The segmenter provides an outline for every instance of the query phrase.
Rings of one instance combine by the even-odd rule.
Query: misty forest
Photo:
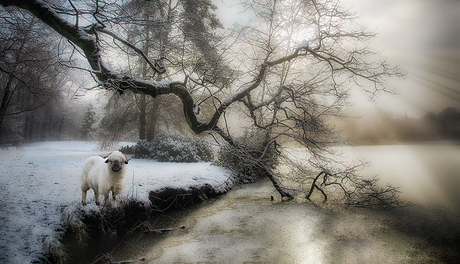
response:
[[[378,108],[349,111],[351,92],[363,93],[371,102],[383,94],[397,95],[398,91],[388,85],[388,80],[404,77],[405,73],[372,48],[372,40],[377,33],[364,27],[353,10],[347,10],[334,0],[267,0],[232,1],[247,16],[231,26],[221,22],[216,4],[210,0],[20,0],[0,0],[0,145],[6,149],[21,148],[24,144],[47,141],[95,141],[103,152],[122,142],[135,142],[122,148],[123,152],[138,158],[153,158],[160,161],[162,153],[150,154],[172,138],[193,144],[212,145],[216,154],[214,158],[211,150],[198,147],[181,152],[194,152],[194,158],[181,160],[168,156],[163,161],[188,162],[205,161],[229,169],[241,183],[253,182],[260,178],[267,179],[283,201],[301,197],[308,200],[323,201],[334,198],[347,205],[370,208],[389,208],[400,205],[398,186],[379,182],[378,178],[364,179],[361,173],[369,164],[365,161],[344,161],[336,150],[336,146],[452,141],[460,140],[460,109],[448,107],[439,112],[427,112],[419,118]]]

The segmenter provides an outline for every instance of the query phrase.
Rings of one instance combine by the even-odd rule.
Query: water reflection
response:
[[[133,263],[200,263],[204,262],[219,263],[435,263],[439,262],[458,263],[460,256],[455,251],[460,232],[456,224],[445,218],[446,213],[416,206],[385,210],[358,209],[348,208],[344,210],[337,207],[326,210],[308,203],[282,202],[271,202],[269,196],[274,194],[274,189],[268,180],[240,187],[189,214],[184,220],[185,229],[176,231],[147,250],[130,256],[126,255],[116,259],[143,260]]]

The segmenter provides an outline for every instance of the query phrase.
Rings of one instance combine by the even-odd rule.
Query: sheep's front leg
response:
[[[105,194],[107,195],[104,195],[104,206],[108,206],[109,202],[109,194]]]
[[[94,191],[95,195],[96,206],[97,204],[99,207],[100,203],[100,197],[98,192],[96,191]]]
[[[115,208],[117,206],[116,197],[115,195],[112,195],[113,203],[113,207]]]

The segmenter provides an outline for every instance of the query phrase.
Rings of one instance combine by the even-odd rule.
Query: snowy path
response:
[[[78,142],[46,142],[29,144],[20,149],[0,150],[0,196],[0,263],[29,263],[39,258],[44,252],[43,241],[53,238],[58,234],[54,231],[61,229],[61,206],[73,203],[77,203],[81,200],[80,179],[80,170],[85,159],[92,155],[107,153],[99,151],[96,143]],[[126,187],[122,195],[126,197],[135,197],[146,202],[149,190],[156,190],[164,187],[187,188],[191,186],[198,186],[206,183],[217,189],[226,188],[226,182],[230,176],[229,172],[219,167],[212,166],[208,163],[194,163],[190,164],[174,163],[160,163],[148,160],[131,160],[128,165],[126,175]],[[88,198],[93,199],[93,194],[89,191]]]

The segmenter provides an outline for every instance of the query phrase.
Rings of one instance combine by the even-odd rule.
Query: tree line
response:
[[[370,114],[360,117],[344,119],[344,135],[352,144],[388,144],[400,142],[450,141],[456,141],[460,140],[460,111],[454,107],[447,107],[438,113],[432,112],[428,112],[420,118],[409,117],[406,115],[400,115],[379,109],[374,112],[366,111]]]
[[[1,8],[0,13],[0,114],[0,144],[17,143],[24,141],[32,141],[45,140],[51,137],[58,139],[63,128],[63,101],[60,88],[67,79],[61,74],[63,70],[58,63],[59,57],[55,49],[57,41],[57,34],[45,28],[38,19],[24,11],[12,11]]]

